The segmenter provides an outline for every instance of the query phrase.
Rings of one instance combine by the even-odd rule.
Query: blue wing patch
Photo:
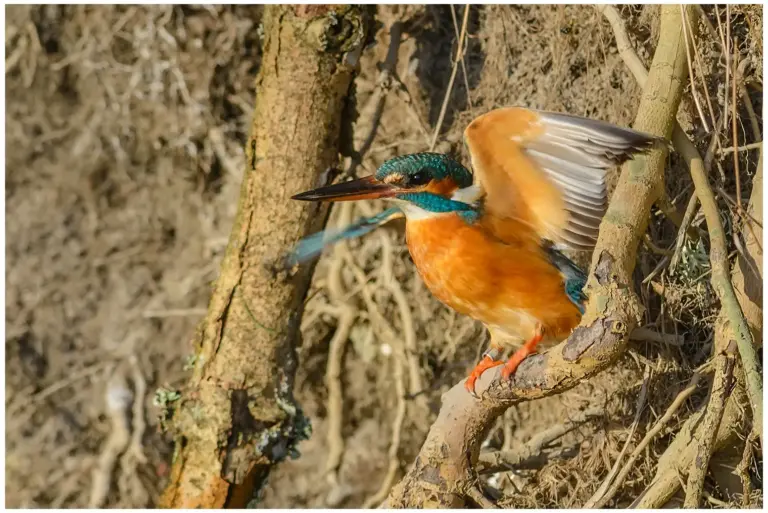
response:
[[[587,281],[587,276],[579,267],[562,253],[551,246],[544,246],[546,251],[552,264],[560,271],[564,278],[565,291],[570,301],[574,303],[582,314],[584,314],[584,303],[588,297],[583,293],[583,289]]]
[[[371,232],[380,226],[390,221],[404,216],[403,212],[396,206],[371,217],[361,218],[349,225],[341,229],[329,229],[309,236],[301,240],[288,256],[287,261],[289,267],[305,263],[321,254],[324,249],[340,241],[356,238]]]

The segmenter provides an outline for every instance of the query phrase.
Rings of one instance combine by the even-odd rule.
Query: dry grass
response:
[[[117,7],[17,7],[7,8],[7,374],[6,378],[8,506],[86,506],[91,495],[92,477],[113,426],[104,397],[109,377],[119,373],[128,393],[144,395],[143,413],[149,425],[142,440],[147,463],[118,455],[105,505],[131,507],[154,504],[171,446],[157,431],[157,409],[150,406],[154,390],[163,384],[172,388],[183,379],[187,340],[204,308],[233,216],[259,58],[259,8]],[[487,342],[480,326],[438,304],[413,270],[400,222],[321,258],[307,303],[296,392],[315,429],[312,438],[300,446],[302,457],[278,466],[263,497],[265,507],[358,506],[377,492],[387,474],[391,454],[403,470],[416,455],[444,391],[464,376]],[[716,307],[700,242],[687,240],[675,274],[668,273],[664,255],[646,248],[640,252],[636,284],[647,308],[645,323],[652,330],[684,336],[684,345],[641,342],[616,367],[565,394],[518,406],[498,421],[485,446],[488,451],[515,448],[540,431],[590,407],[600,407],[602,414],[554,441],[545,449],[555,455],[539,467],[485,475],[486,490],[508,507],[578,507],[591,497],[611,470],[630,433],[645,372],[650,371],[647,398],[629,447],[636,445],[687,384],[693,370],[708,359]],[[515,104],[585,115],[625,125],[632,119],[641,92],[616,51],[612,29],[592,7],[574,6],[472,7],[467,24],[466,79],[457,75],[436,149],[462,152],[461,130],[473,116],[497,106]],[[358,172],[365,175],[390,156],[426,149],[439,114],[456,51],[456,31],[449,8],[416,6],[379,7],[379,20],[386,26],[399,19],[405,26],[395,71],[408,93],[394,85],[387,91],[379,127]],[[340,359],[341,435],[344,445],[330,487],[325,470],[329,421],[327,377],[329,344],[338,325],[338,299],[328,288],[334,280],[354,315]],[[762,7],[731,7],[731,31],[739,41],[747,94],[761,113]],[[614,501],[624,507],[652,479],[656,460],[706,391],[702,385],[680,407],[635,462]],[[359,148],[369,131],[380,70],[390,41],[386,29],[364,53],[356,85],[357,129],[351,145]],[[698,76],[704,77],[717,119],[726,105],[725,74],[720,41],[702,27]],[[646,65],[653,52],[656,8],[620,8],[635,48]],[[676,156],[670,158],[666,194],[682,214],[692,191],[687,171]],[[735,195],[733,155],[713,152],[711,179],[725,194]],[[679,228],[657,212],[648,232],[654,247],[674,250]],[[681,122],[704,154],[713,136],[701,130],[697,111],[688,93]],[[737,151],[743,202],[748,199],[758,153]],[[742,99],[736,113],[739,145],[757,142]],[[730,484],[716,475],[717,487],[708,488],[709,502],[741,500]],[[732,250],[736,209],[721,193],[720,204]],[[381,204],[354,205],[352,218],[383,209]],[[129,363],[136,357],[147,385],[145,395]],[[143,409],[134,407],[127,416],[131,434],[142,428],[133,420]],[[416,349],[400,349],[399,341],[412,334]],[[420,380],[426,390],[411,398],[412,384]],[[731,139],[730,126],[717,134],[726,146]],[[399,380],[408,392],[404,402],[395,394]],[[693,216],[693,228],[703,235],[701,214]],[[656,268],[657,274],[646,286],[639,283]],[[404,315],[402,295],[411,316]],[[706,8],[716,30],[713,10]]]

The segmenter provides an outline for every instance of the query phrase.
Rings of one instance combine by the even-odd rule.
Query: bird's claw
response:
[[[480,399],[475,390],[476,382],[483,372],[489,369],[503,364],[505,362],[493,359],[490,355],[485,355],[483,359],[477,364],[470,374],[465,383],[465,387],[470,394],[476,399]]]
[[[466,389],[472,397],[479,400],[480,399],[475,390],[475,383],[477,378],[473,378],[473,376],[470,376],[465,383],[465,387]]]

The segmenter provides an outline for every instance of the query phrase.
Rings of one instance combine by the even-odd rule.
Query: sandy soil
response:
[[[15,6],[6,8],[6,451],[6,498],[9,507],[152,506],[163,487],[173,447],[159,427],[157,406],[185,381],[190,335],[203,314],[234,215],[260,52],[260,7],[211,7]],[[321,259],[307,303],[296,394],[313,424],[313,437],[300,445],[301,457],[277,467],[263,496],[263,507],[358,507],[404,470],[414,458],[439,407],[440,395],[471,368],[487,340],[481,326],[446,309],[433,299],[412,268],[400,224],[396,223]],[[551,457],[541,467],[493,474],[485,482],[502,504],[520,507],[576,507],[598,488],[628,437],[640,389],[649,371],[649,411],[642,416],[642,427],[656,419],[707,356],[714,303],[696,247],[685,260],[689,275],[668,278],[680,295],[661,315],[661,302],[644,287],[648,325],[685,334],[685,347],[639,342],[617,367],[565,394],[510,409],[486,442],[488,448],[508,448],[588,408],[598,413],[550,447]],[[490,6],[471,9],[465,79],[461,70],[449,99],[437,150],[462,152],[461,131],[471,118],[496,106],[516,104],[595,117],[624,125],[631,124],[641,92],[619,57],[609,25],[590,6]],[[371,171],[386,158],[426,148],[444,100],[456,39],[450,8],[403,6],[380,8],[376,43],[365,51],[356,85],[358,116],[353,144],[358,148],[370,130],[378,73],[390,40],[387,28],[398,19],[405,29],[396,67],[412,102],[390,89],[380,123],[360,172]],[[342,418],[329,420],[326,375],[329,345],[338,321],[327,307],[337,301],[328,290],[329,277],[338,278],[356,314],[342,356]],[[617,504],[624,505],[652,479],[655,462],[679,426],[706,393],[701,389],[680,411],[628,478]],[[625,8],[621,11],[642,59],[650,61],[657,21],[655,8]],[[743,54],[762,59],[762,9],[736,10],[733,29],[743,43]],[[667,188],[678,209],[684,209],[691,191],[685,168],[672,156]],[[655,216],[649,234],[658,247],[673,247],[677,228],[661,216]],[[718,61],[705,54],[705,65],[715,103],[723,96]],[[712,496],[727,503],[741,487],[716,476]],[[748,68],[756,111],[761,112],[762,70],[756,64]],[[757,153],[741,154],[744,195],[747,199]],[[341,217],[366,215],[383,207],[373,203],[333,212],[331,224]],[[653,270],[663,257],[645,248],[638,266],[641,278]],[[694,124],[692,132],[704,149],[710,138]],[[689,120],[698,116],[689,96],[682,107]],[[330,473],[326,467],[333,447],[340,456]],[[743,121],[744,142],[755,142]],[[720,184],[733,195],[731,177]],[[717,45],[703,42],[703,53]]]

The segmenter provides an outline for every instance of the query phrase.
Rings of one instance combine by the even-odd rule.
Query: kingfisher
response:
[[[471,171],[450,155],[426,152],[403,155],[385,161],[373,175],[296,194],[292,199],[310,201],[348,201],[381,198],[391,201],[394,207],[341,230],[318,233],[302,241],[293,253],[293,263],[308,260],[335,242],[364,234],[397,217],[406,217],[406,242],[413,262],[428,289],[444,304],[483,323],[490,333],[490,345],[464,383],[468,391],[475,396],[475,382],[485,370],[503,364],[502,379],[509,379],[522,361],[540,346],[548,347],[566,339],[584,315],[586,274],[561,250],[593,250],[607,205],[606,171],[657,145],[668,145],[662,138],[600,121],[567,114],[514,107],[495,109],[474,119],[465,129],[464,140],[470,155]],[[506,350],[515,350],[506,362],[502,359]]]

